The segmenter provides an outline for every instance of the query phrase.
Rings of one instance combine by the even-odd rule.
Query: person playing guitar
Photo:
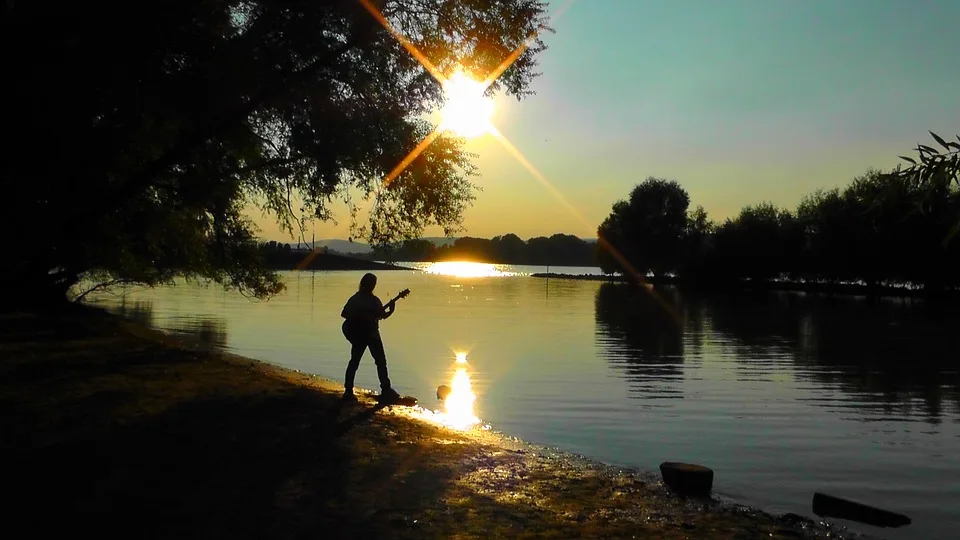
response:
[[[383,345],[379,331],[379,321],[388,318],[395,312],[397,300],[409,295],[409,289],[405,289],[385,305],[372,293],[378,281],[374,274],[366,273],[360,280],[358,292],[349,298],[340,314],[345,320],[342,326],[343,333],[351,345],[351,356],[346,370],[343,401],[357,401],[353,391],[355,376],[365,350],[369,348],[375,362],[381,388],[379,402],[385,404],[397,403],[402,397],[392,388],[388,375],[387,364]]]

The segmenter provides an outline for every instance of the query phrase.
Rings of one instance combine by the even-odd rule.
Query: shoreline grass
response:
[[[648,475],[607,466],[479,432],[461,433],[412,418],[404,408],[377,409],[368,395],[355,407],[341,408],[339,383],[203,347],[199,343],[155,331],[88,306],[75,306],[59,314],[0,314],[0,425],[7,490],[16,495],[6,512],[34,534],[94,532],[100,537],[369,538],[797,538],[838,537],[838,533],[796,516],[775,517],[753,509],[710,500],[684,500],[669,493]]]

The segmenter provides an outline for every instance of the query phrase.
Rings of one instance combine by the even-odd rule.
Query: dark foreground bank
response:
[[[410,409],[377,410],[369,397],[356,407],[339,407],[339,384],[239,357],[201,349],[190,342],[146,329],[91,308],[79,307],[61,315],[0,314],[0,434],[8,530],[30,531],[31,538],[53,533],[131,538],[304,538],[308,537],[379,538],[603,537],[608,538],[825,538],[827,531],[799,518],[780,517],[711,501],[685,501],[672,495],[647,476],[609,468],[566,455],[508,441],[480,430],[466,435],[409,416]]]

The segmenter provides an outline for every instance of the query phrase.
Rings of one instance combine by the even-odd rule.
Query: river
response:
[[[960,528],[960,317],[954,309],[937,308],[917,299],[881,299],[782,292],[697,295],[662,286],[653,290],[600,282],[534,278],[526,275],[546,268],[462,264],[415,264],[420,271],[381,271],[376,293],[385,301],[407,287],[412,294],[398,302],[397,314],[381,324],[392,379],[399,392],[418,396],[424,406],[439,407],[435,394],[438,384],[451,384],[457,353],[465,353],[477,417],[497,431],[625,467],[654,471],[662,460],[701,463],[715,469],[715,492],[726,498],[773,512],[792,512],[811,517],[811,495],[817,490],[911,515],[914,524],[897,530],[834,521],[885,538],[951,538]],[[92,295],[91,300],[164,330],[196,334],[214,347],[342,381],[349,349],[340,332],[340,308],[356,288],[362,272],[283,272],[288,290],[267,302],[252,301],[217,287],[192,284]],[[376,372],[368,354],[361,365],[357,386],[377,388]],[[550,268],[553,272],[598,273],[595,268]]]

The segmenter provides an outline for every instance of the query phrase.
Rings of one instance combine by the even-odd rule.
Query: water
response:
[[[588,281],[547,280],[524,276],[543,267],[447,267],[476,277],[461,277],[424,272],[380,272],[377,293],[385,301],[405,287],[413,291],[381,327],[394,386],[431,406],[438,384],[451,384],[456,352],[466,352],[478,416],[498,430],[537,443],[555,446],[617,465],[654,471],[662,460],[704,463],[716,471],[715,491],[728,498],[773,512],[794,512],[809,517],[813,491],[820,491],[905,513],[915,522],[897,531],[841,522],[854,529],[887,538],[954,538],[960,527],[960,418],[960,316],[939,312],[919,300],[832,298],[791,292],[744,295],[699,295],[658,287],[656,295],[619,285]],[[253,302],[219,288],[185,285],[169,288],[129,290],[124,296],[99,295],[94,299],[169,331],[200,333],[208,343],[247,356],[341,380],[349,351],[340,331],[340,309],[356,287],[362,272],[284,272],[289,290],[268,302]],[[356,384],[368,388],[378,387],[372,359],[364,357]],[[555,273],[596,273],[596,269],[551,268]]]

